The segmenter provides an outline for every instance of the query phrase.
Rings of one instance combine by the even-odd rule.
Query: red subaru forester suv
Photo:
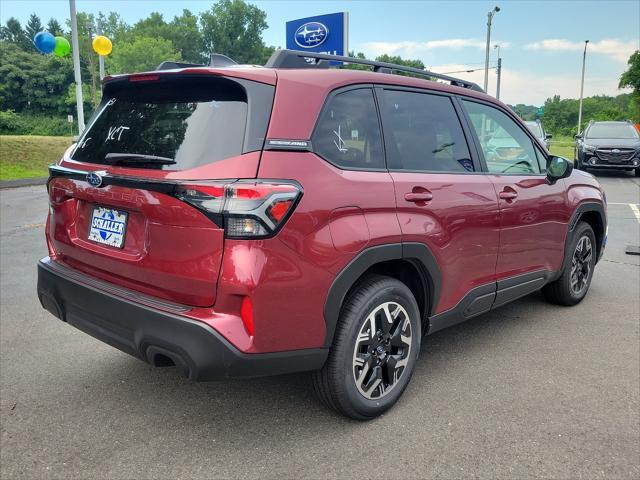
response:
[[[49,255],[38,263],[38,296],[45,310],[106,343],[157,366],[175,366],[193,381],[313,370],[313,386],[322,402],[352,419],[371,419],[393,406],[407,386],[416,364],[423,336],[483,313],[540,289],[548,300],[565,306],[579,303],[586,294],[606,241],[607,222],[605,194],[591,174],[572,170],[571,162],[551,155],[509,108],[482,92],[475,84],[425,71],[364,60],[280,50],[263,67],[238,65],[216,54],[208,67],[165,62],[157,71],[105,78],[102,102],[82,136],[51,169],[48,187],[50,207],[46,230]],[[333,68],[338,61],[368,65],[372,71]]]

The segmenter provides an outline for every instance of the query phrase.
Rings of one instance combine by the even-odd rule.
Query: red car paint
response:
[[[223,230],[200,211],[173,196],[140,188],[112,186],[96,188],[79,179],[55,178],[49,184],[51,207],[47,225],[47,241],[51,258],[67,266],[110,283],[188,307],[181,315],[212,327],[243,353],[262,353],[315,348],[328,344],[325,310],[329,292],[338,275],[365,250],[377,246],[407,242],[423,243],[432,253],[443,277],[439,297],[432,309],[434,315],[454,308],[472,288],[542,268],[556,273],[562,265],[569,222],[581,204],[591,202],[603,203],[602,192],[593,177],[578,172],[551,185],[545,176],[400,172],[349,170],[336,167],[312,151],[258,150],[187,170],[156,170],[73,161],[70,148],[58,165],[86,172],[101,171],[115,176],[173,182],[242,179],[296,180],[304,193],[281,230],[270,239],[225,239]],[[461,88],[414,78],[370,72],[342,70],[270,69],[246,67],[242,68],[190,68],[158,75],[208,75],[250,80],[276,86],[266,138],[310,140],[326,98],[336,89],[351,85],[390,85],[483,100],[508,113],[509,108],[486,95]],[[123,249],[116,249],[86,240],[92,205],[103,205],[129,212],[129,222]]]

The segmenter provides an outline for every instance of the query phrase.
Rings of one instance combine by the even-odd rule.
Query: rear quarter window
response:
[[[342,169],[367,170],[381,170],[385,169],[381,134],[373,92],[370,88],[359,88],[336,94],[329,98],[322,112],[313,135],[312,140],[315,152],[326,160]]]

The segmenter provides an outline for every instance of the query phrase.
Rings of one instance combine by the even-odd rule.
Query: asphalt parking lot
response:
[[[580,305],[568,309],[549,305],[537,294],[426,338],[412,382],[395,409],[369,424],[350,421],[326,411],[314,398],[306,375],[195,384],[184,379],[171,369],[155,369],[60,322],[40,307],[35,294],[37,260],[46,254],[43,224],[47,208],[44,186],[0,190],[1,309],[0,322],[0,478],[319,478],[374,477],[378,478],[471,477],[496,478],[552,477],[557,478],[640,478],[640,256],[625,255],[626,245],[640,245],[640,179],[628,175],[600,174],[609,202],[609,242],[604,259],[597,267],[589,295]]]

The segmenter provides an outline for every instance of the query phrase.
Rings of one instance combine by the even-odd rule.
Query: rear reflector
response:
[[[254,322],[252,305],[250,297],[244,296],[241,306],[241,318],[248,335],[253,336],[254,334]]]
[[[225,236],[229,238],[265,238],[274,235],[283,225],[294,209],[302,194],[302,189],[295,183],[282,183],[242,180],[227,184],[215,182],[184,185],[176,194],[177,198],[190,204],[197,208],[225,229]]]

